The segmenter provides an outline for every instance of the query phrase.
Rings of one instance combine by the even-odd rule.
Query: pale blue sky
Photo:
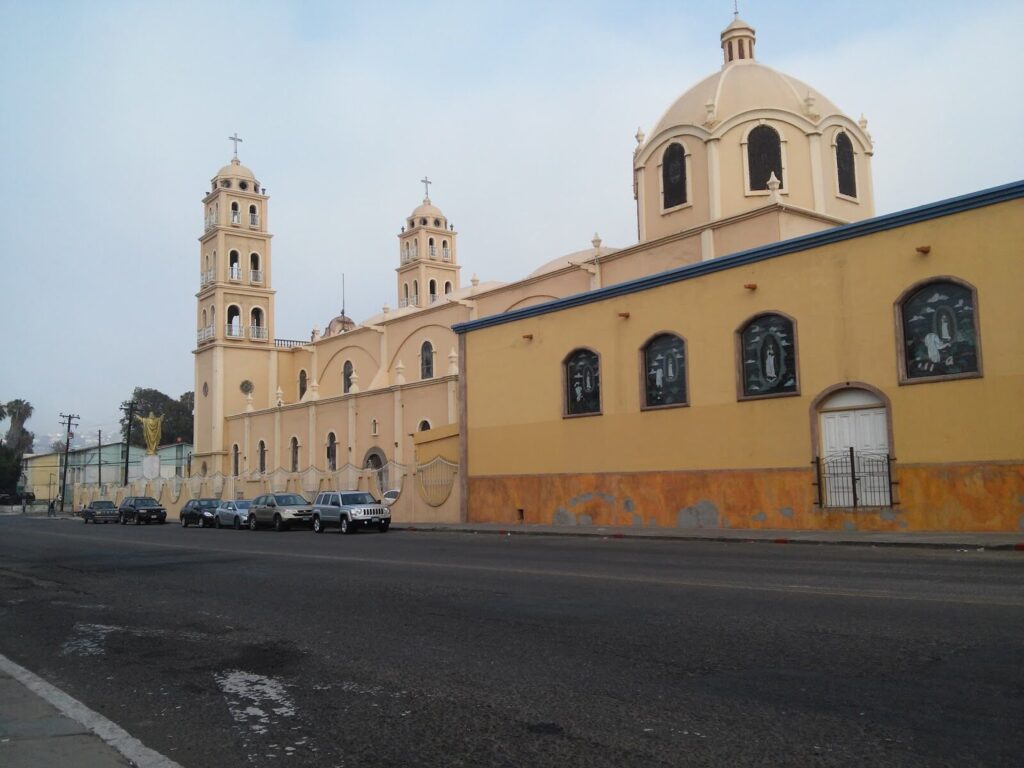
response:
[[[676,96],[721,65],[717,34],[733,18],[729,2],[290,3],[274,2],[0,2],[0,271],[4,287],[5,364],[0,370],[0,401],[22,396],[37,407],[29,426],[41,438],[57,433],[59,411],[81,413],[80,435],[115,429],[118,405],[137,384],[177,395],[193,387],[194,310],[203,196],[213,173],[230,158],[233,131],[245,138],[239,154],[269,191],[278,336],[302,339],[340,310],[340,273],[348,275],[348,313],[358,321],[396,303],[397,234],[406,214],[421,201],[423,174],[435,181],[430,193],[458,230],[463,279],[515,280],[557,255],[587,247],[595,229],[609,246],[636,241],[630,160],[637,126],[649,130]],[[1021,2],[741,2],[741,16],[758,30],[758,59],[811,84],[855,118],[864,112],[876,145],[874,180],[879,214],[1024,177],[1018,132],[1024,121],[1019,34],[1024,25]]]

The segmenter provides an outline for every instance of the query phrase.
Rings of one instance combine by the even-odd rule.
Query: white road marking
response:
[[[139,768],[183,768],[179,764],[147,747],[119,726],[31,672],[0,653],[0,669],[55,707],[62,713],[91,731]]]

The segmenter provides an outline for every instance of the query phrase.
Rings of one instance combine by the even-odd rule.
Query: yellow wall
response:
[[[494,479],[543,475],[573,476],[564,492],[574,493],[602,474],[699,471],[789,470],[782,508],[813,508],[811,424],[811,401],[826,388],[847,381],[866,381],[890,399],[896,465],[909,474],[899,518],[908,527],[949,526],[948,519],[927,511],[943,474],[983,463],[987,480],[971,474],[971,483],[991,486],[1002,511],[992,516],[993,497],[972,487],[961,500],[971,525],[986,528],[1017,528],[1024,448],[1020,403],[1024,397],[1024,338],[1015,322],[1024,272],[1018,245],[1024,241],[1024,202],[1016,200],[857,238],[636,293],[467,333],[464,369],[468,387],[467,422],[470,519],[504,518],[528,492],[525,486],[494,488]],[[984,378],[899,386],[893,303],[905,289],[924,278],[952,275],[977,287]],[[734,332],[753,314],[778,309],[796,318],[801,395],[738,403]],[[687,339],[689,407],[641,412],[639,351],[652,334],[672,330]],[[565,355],[577,346],[591,347],[601,355],[602,416],[563,419],[561,364]],[[677,510],[702,500],[683,485],[677,496],[636,512],[643,519],[671,525]],[[573,497],[544,499],[537,521],[548,520]],[[729,515],[753,515],[764,510],[729,508]],[[744,496],[743,505],[765,496],[764,490]],[[794,514],[774,521],[780,526],[793,526]],[[932,251],[924,257],[914,249],[928,243]],[[651,486],[651,480],[633,480],[634,487]]]

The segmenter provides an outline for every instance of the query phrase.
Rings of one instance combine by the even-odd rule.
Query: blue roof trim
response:
[[[875,233],[1017,199],[1024,197],[1024,180],[1022,180],[905,210],[738,252],[731,255],[693,264],[587,292],[512,311],[454,325],[453,330],[458,334],[554,312],[734,268],[792,253],[852,239]]]

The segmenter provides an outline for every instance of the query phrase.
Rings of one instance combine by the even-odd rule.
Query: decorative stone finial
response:
[[[767,183],[767,185],[770,193],[769,198],[771,202],[776,203],[780,202],[779,190],[781,185],[773,170]]]
[[[246,409],[245,407],[246,412],[251,412],[254,410],[253,401],[253,397],[250,391],[246,396]]]
[[[811,91],[808,91],[807,95],[804,100],[805,110],[806,115],[812,119],[816,119],[820,116],[816,106],[816,98]]]
[[[712,126],[716,121],[716,106],[713,98],[709,98],[705,105],[705,117],[704,126]]]
[[[318,326],[314,326],[311,332],[311,341],[316,342],[321,336],[321,332]]]
[[[358,379],[359,381],[358,373],[354,370],[353,370],[350,377],[350,382],[349,393],[359,393]]]
[[[395,385],[401,385],[405,383],[404,371],[405,367],[400,358],[396,363],[394,369],[395,374],[394,381]]]
[[[283,404],[283,389],[279,386],[276,391],[276,401],[277,407],[281,407]]]
[[[643,144],[645,138],[645,134],[640,126],[638,128],[635,137],[638,147]]]
[[[390,308],[388,304],[386,303],[385,303],[382,308],[382,314],[386,317],[388,316],[390,312]]]
[[[597,232],[595,232],[591,242],[594,249],[599,250],[602,244],[602,240]]]
[[[458,366],[458,354],[453,346],[448,356],[449,364],[448,371],[448,375],[456,375],[459,373]]]
[[[477,288],[480,281],[477,275],[474,273],[471,279],[471,285],[474,292]]]

